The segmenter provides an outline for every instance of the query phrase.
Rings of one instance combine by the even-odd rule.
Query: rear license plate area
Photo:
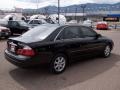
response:
[[[16,53],[17,46],[18,45],[12,42],[11,42],[9,43],[8,44],[8,50],[13,53]]]
[[[13,45],[10,46],[10,51],[15,53],[15,46]]]

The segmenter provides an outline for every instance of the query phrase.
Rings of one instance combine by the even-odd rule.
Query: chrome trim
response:
[[[13,46],[17,46],[18,45],[12,42],[8,42],[9,44]]]
[[[70,26],[66,26],[62,28],[59,32],[54,39],[55,42],[57,38],[60,34],[65,28],[69,27]]]
[[[90,48],[82,50],[71,51],[72,53],[75,52],[84,51],[93,50],[99,48],[103,48],[103,46],[98,46],[96,47]]]

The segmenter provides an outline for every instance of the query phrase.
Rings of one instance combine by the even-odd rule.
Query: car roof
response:
[[[80,23],[76,24],[78,23],[74,24],[66,24],[63,26],[80,26],[89,27],[82,24],[78,24]]]
[[[45,20],[43,19],[28,19],[31,20]]]
[[[22,21],[25,22],[22,20],[10,20],[7,22],[17,22]]]
[[[62,25],[57,24],[53,24],[45,23],[47,24],[43,24],[36,27],[46,26],[50,27],[54,26],[58,27]]]
[[[85,25],[75,24],[63,24],[65,25],[61,24],[63,25],[59,24],[52,24],[46,23],[48,24],[43,24],[41,25],[53,26],[59,26],[57,27],[66,26],[64,27],[69,26],[83,26]],[[39,26],[38,25],[38,27],[39,27]]]

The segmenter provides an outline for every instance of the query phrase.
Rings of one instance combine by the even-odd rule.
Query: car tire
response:
[[[51,60],[50,65],[50,72],[57,74],[59,74],[65,71],[67,64],[67,57],[63,54],[58,54]]]
[[[102,53],[103,57],[106,58],[110,56],[111,54],[111,49],[110,45],[106,45]]]

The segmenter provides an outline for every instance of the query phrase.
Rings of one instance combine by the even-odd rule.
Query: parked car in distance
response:
[[[2,26],[0,26],[0,38],[3,37],[8,38],[11,34],[10,29]]]
[[[67,22],[67,24],[77,24],[77,20],[69,20],[71,21]]]
[[[96,29],[99,30],[108,30],[109,28],[108,27],[108,23],[104,21],[100,22],[98,22],[96,26]]]
[[[62,73],[65,70],[68,63],[76,60],[81,58],[82,56],[93,55],[99,54],[104,56],[105,57],[109,57],[113,48],[113,44],[114,45],[112,40],[105,37],[99,34],[98,34],[91,28],[85,26],[75,25],[61,25],[63,26],[56,24],[43,24],[32,29],[25,33],[21,36],[14,38],[9,38],[7,42],[7,48],[5,51],[5,58],[10,62],[20,67],[26,68],[27,67],[43,64],[48,64],[50,68],[49,67],[50,71],[51,71],[58,74],[58,73]]]
[[[93,22],[92,21],[88,19],[89,20],[85,20],[83,23],[83,25],[87,26],[92,28],[92,24]]]
[[[30,20],[28,23],[32,28],[39,25],[43,24],[47,24],[47,22],[43,19],[32,19],[34,20]]]
[[[10,29],[11,33],[11,35],[18,34],[22,34],[27,31],[29,30],[30,26],[28,24],[21,20],[20,21],[16,20],[17,21],[9,20],[11,21],[6,21],[6,23],[5,24],[1,24],[4,26]]]
[[[25,22],[27,23],[31,20],[28,19],[26,19]]]
[[[60,14],[58,18],[58,14],[52,14],[50,15],[47,17],[46,17],[45,21],[46,19],[47,23],[54,24],[58,24],[58,23],[62,25],[66,24],[66,20],[67,21],[65,16]]]

